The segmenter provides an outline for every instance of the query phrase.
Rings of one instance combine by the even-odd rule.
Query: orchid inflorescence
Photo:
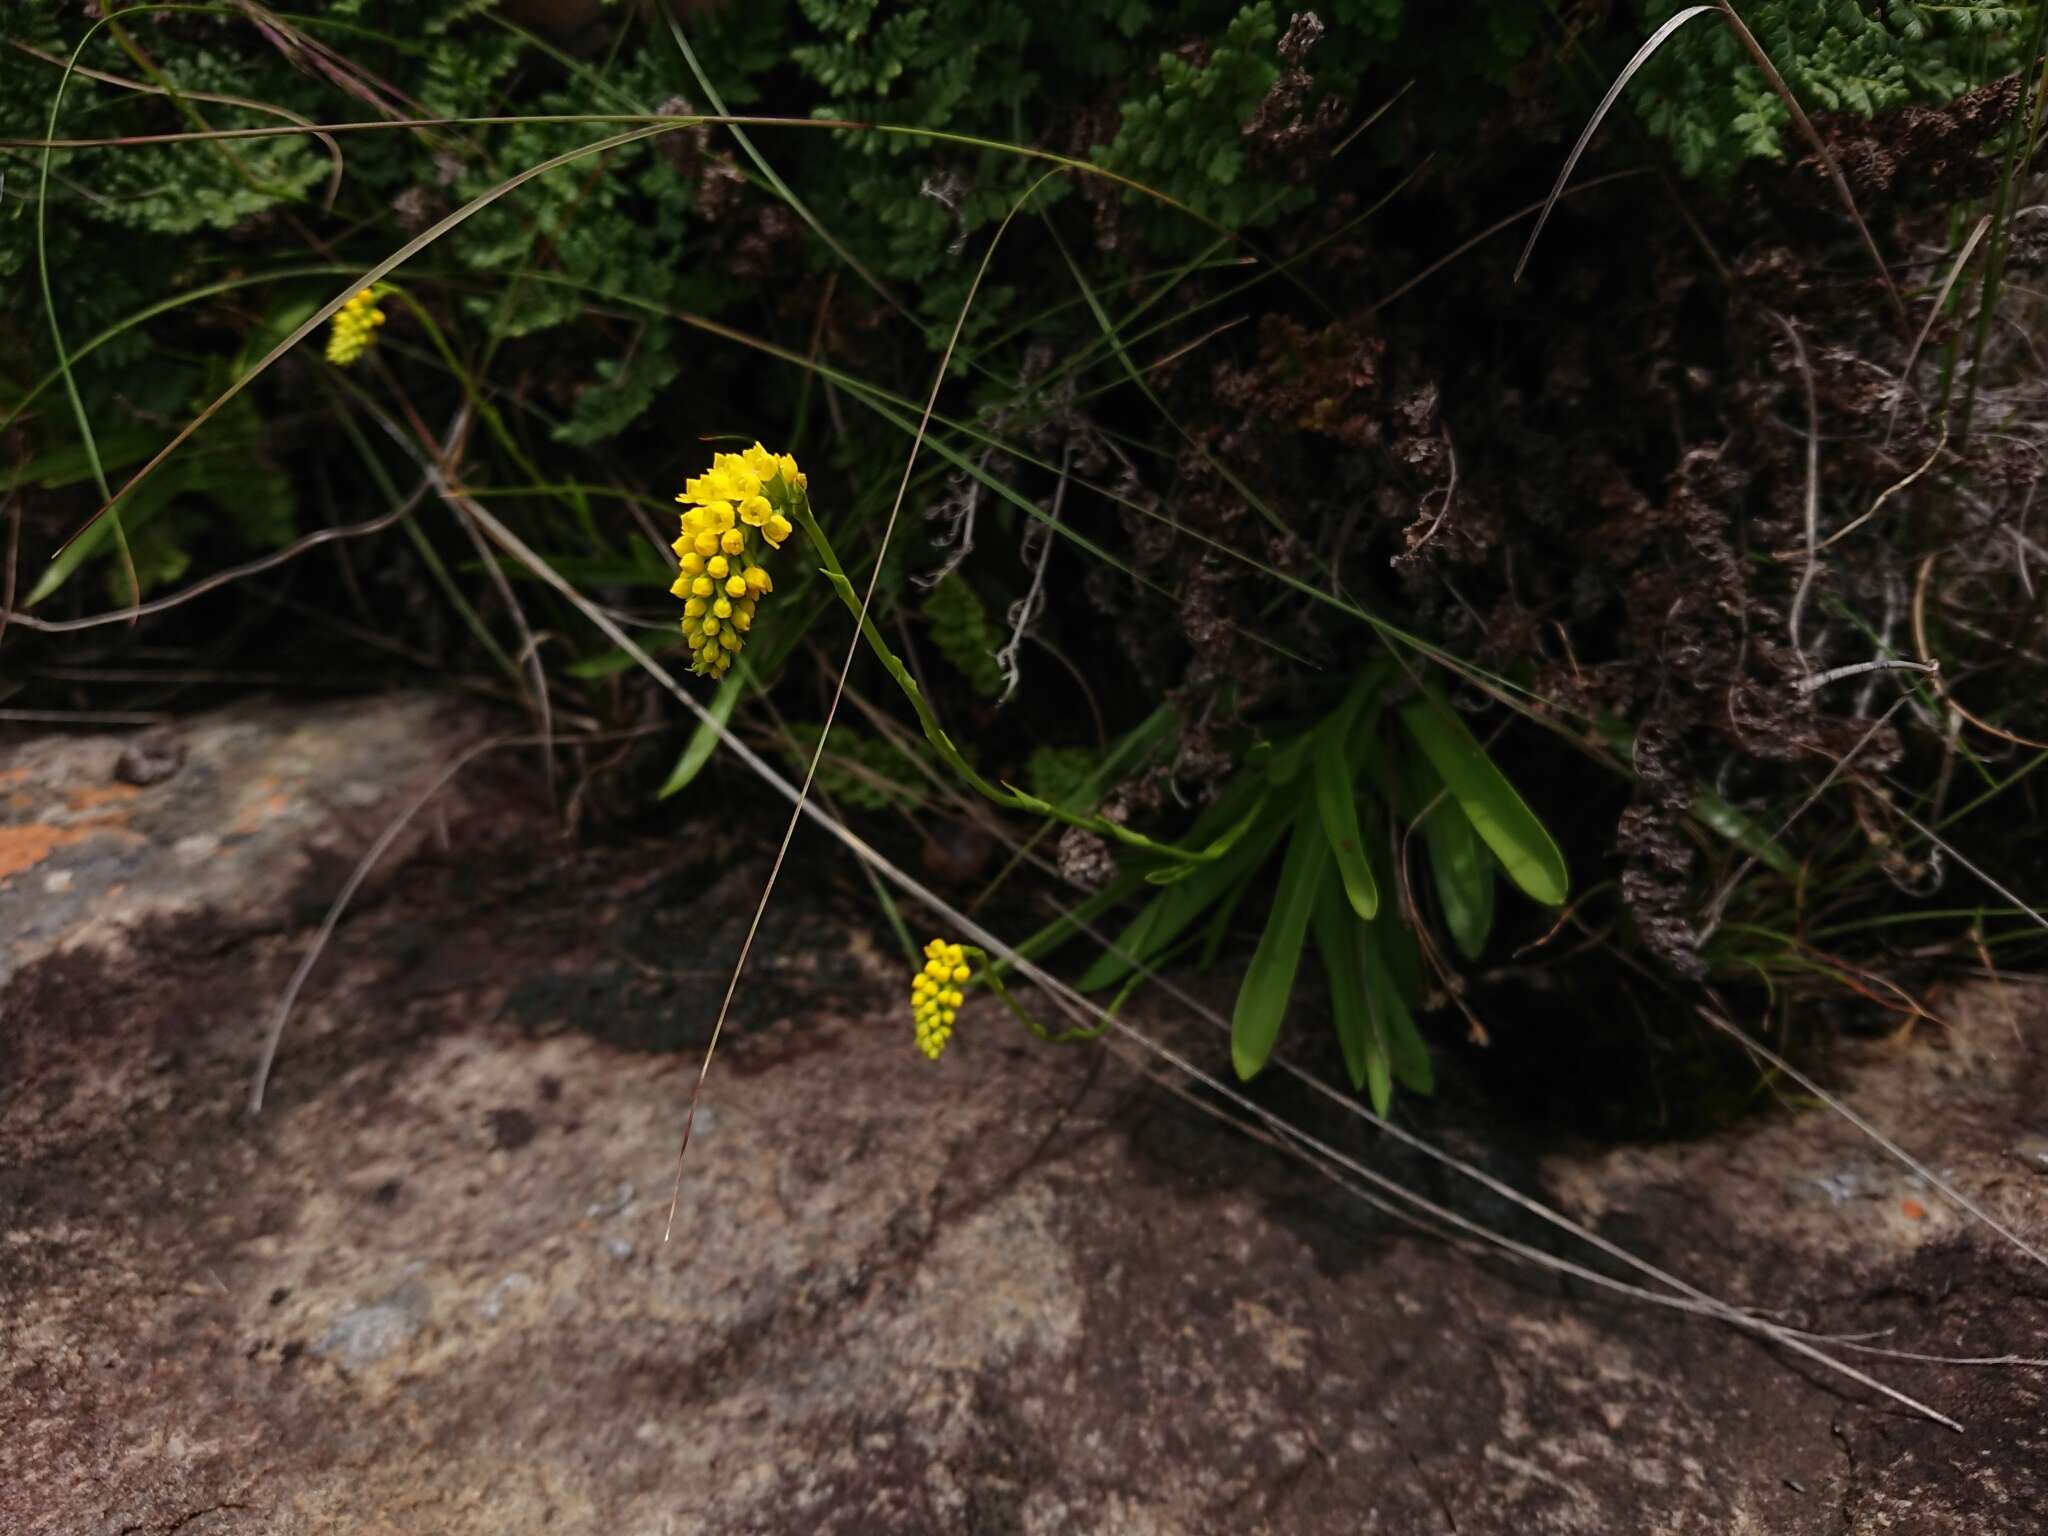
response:
[[[686,600],[682,630],[692,656],[691,671],[716,678],[727,672],[753,625],[759,600],[773,590],[773,582],[757,555],[780,548],[795,527],[789,516],[807,483],[793,456],[772,454],[758,442],[742,453],[717,453],[708,472],[690,479],[676,500],[684,505],[680,536],[674,544],[681,570],[671,592]]]

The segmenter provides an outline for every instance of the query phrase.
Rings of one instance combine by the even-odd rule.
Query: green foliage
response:
[[[1090,291],[1120,309],[1135,276],[1212,239],[1310,208],[1320,190],[1276,177],[1246,136],[1293,65],[1278,50],[1292,7],[1239,0],[760,0],[682,11],[692,49],[727,105],[916,131],[753,129],[765,175],[724,128],[686,126],[535,179],[447,233],[399,274],[407,298],[370,363],[337,376],[310,345],[224,411],[121,506],[133,570],[146,592],[295,535],[294,481],[334,485],[352,508],[416,474],[417,441],[340,442],[336,405],[371,401],[396,435],[466,417],[462,478],[480,493],[529,498],[522,528],[571,580],[633,588],[660,559],[613,496],[665,498],[680,432],[788,429],[807,462],[823,421],[866,404],[861,380],[910,399],[930,360],[888,314],[898,302],[933,333],[957,315],[986,237],[1048,169],[1005,143],[1087,159],[1177,201],[1196,218],[1134,194],[1084,209],[1062,174],[1041,195]],[[1238,1000],[1233,1059],[1247,1077],[1270,1059],[1307,949],[1321,957],[1350,1081],[1384,1110],[1396,1084],[1428,1092],[1430,1064],[1413,1016],[1425,1003],[1425,959],[1480,958],[1493,938],[1500,877],[1547,906],[1566,899],[1568,873],[1554,840],[1456,714],[1432,696],[1395,700],[1390,670],[1367,669],[1336,710],[1247,754],[1236,776],[1173,845],[1095,811],[1103,789],[1171,756],[1171,709],[1109,750],[1037,747],[1017,789],[983,776],[879,635],[902,608],[901,543],[889,553],[867,637],[914,709],[933,757],[1005,811],[1063,821],[1119,843],[1130,868],[1110,901],[1138,898],[1121,943],[1147,966],[1194,945],[1213,956],[1252,910],[1263,932]],[[74,370],[105,468],[117,481],[321,303],[424,226],[524,169],[600,138],[608,125],[524,122],[341,135],[346,175],[328,208],[329,150],[304,136],[55,153],[43,208],[56,323],[68,347],[127,325]],[[654,7],[616,7],[605,49],[571,56],[502,23],[492,0],[332,0],[255,25],[249,12],[120,17],[146,49],[103,27],[82,62],[157,92],[72,79],[59,131],[95,135],[274,126],[276,114],[195,96],[238,97],[313,120],[689,111],[701,92]],[[1558,16],[1547,0],[1500,0],[1479,18],[1443,17],[1402,0],[1331,0],[1291,113],[1340,96],[1355,123],[1393,81],[1421,80],[1408,105],[1433,151],[1500,119],[1503,85],[1557,79]],[[1815,111],[1863,112],[1951,95],[2014,64],[2017,8],[1975,0],[1939,5],[1760,0],[1742,9],[1800,97]],[[1675,39],[1644,73],[1633,100],[1687,172],[1722,178],[1748,156],[1782,154],[1784,109],[1725,27],[1707,18]],[[967,328],[984,423],[1012,405],[1028,348],[1098,347],[1068,283],[1007,249]],[[36,279],[40,153],[0,150],[0,410],[11,407],[59,361]],[[809,553],[827,567],[812,595],[866,611],[819,533],[777,576],[784,596],[712,706],[721,722],[800,651]],[[50,388],[16,427],[0,483],[96,503],[92,464],[61,389]],[[853,810],[914,809],[927,795],[919,764],[893,743],[838,728],[820,765],[819,788]],[[1000,695],[1002,629],[958,572],[922,600],[933,646],[982,699]],[[833,529],[868,557],[869,502],[893,486],[901,441],[842,428],[832,435]],[[0,48],[0,137],[43,134],[59,68],[17,48]],[[25,602],[47,602],[93,562],[113,599],[129,596],[110,520],[38,572]],[[18,0],[6,36],[62,60],[84,29],[67,0]],[[1785,873],[1795,863],[1729,805],[1702,792],[1691,814]],[[1678,0],[1645,0],[1581,40],[1599,61],[1628,51]],[[566,662],[566,676],[619,704],[622,651]],[[779,183],[889,291],[874,295],[778,197]],[[712,754],[713,733],[698,731],[667,786],[684,789]],[[1085,248],[1087,216],[1120,208],[1130,237]],[[842,372],[829,399],[787,359],[823,355]],[[771,363],[705,334],[709,318],[781,355]],[[1088,970],[1090,987],[1126,984],[1132,962],[1112,954]],[[1103,426],[1138,448],[1143,434],[1104,401]],[[958,455],[950,396],[930,447]],[[819,729],[799,725],[787,754],[801,767]]]
[[[1566,874],[1553,840],[1460,719],[1428,694],[1394,710],[1398,731],[1383,716],[1382,697],[1396,677],[1390,666],[1363,668],[1340,705],[1306,731],[1248,753],[1246,766],[1196,822],[1187,843],[1218,842],[1219,856],[1171,879],[1081,977],[1082,990],[1101,990],[1167,958],[1201,921],[1213,952],[1246,890],[1285,843],[1259,946],[1238,993],[1232,1031],[1233,1064],[1244,1079],[1262,1071],[1278,1039],[1305,948],[1319,951],[1329,980],[1335,1029],[1351,1080],[1384,1113],[1395,1083],[1426,1094],[1432,1082],[1427,1053],[1412,1017],[1425,996],[1420,952],[1409,914],[1383,897],[1414,825],[1424,830],[1439,915],[1462,954],[1477,959],[1493,923],[1491,850],[1535,899],[1553,906],[1565,896]]]
[[[1098,766],[1098,755],[1084,748],[1041,745],[1032,750],[1025,767],[1025,782],[1034,795],[1056,804],[1067,804],[1077,801]]]
[[[883,810],[894,806],[913,810],[925,801],[916,766],[892,744],[865,735],[842,724],[835,724],[825,753],[818,766],[814,787],[843,806],[866,810]],[[799,775],[805,769],[822,733],[820,724],[800,721],[789,726],[792,749],[787,754]]]
[[[1123,102],[1121,127],[1115,139],[1093,151],[1096,163],[1163,193],[1225,227],[1236,228],[1307,200],[1307,191],[1294,188],[1277,198],[1269,180],[1248,174],[1241,132],[1279,77],[1280,65],[1273,49],[1281,30],[1272,0],[1256,0],[1237,13],[1205,59],[1191,59],[1179,53],[1163,53],[1156,62],[1158,90]]]
[[[966,580],[956,572],[937,583],[926,597],[922,610],[930,625],[931,639],[947,660],[984,698],[994,698],[1002,692],[1005,680],[995,657],[1005,638],[990,619],[982,603]]]
[[[1914,101],[1939,102],[2018,67],[2020,7],[1989,0],[1957,0],[1941,6],[1891,2],[1861,6],[1849,0],[1767,0],[1740,8],[1744,20],[1806,111],[1868,114]],[[1709,16],[1682,30],[1644,67],[1630,95],[1649,129],[1666,140],[1685,174],[1723,181],[1747,158],[1783,156],[1789,117],[1786,107],[1730,28]],[[1646,33],[1681,8],[1681,0],[1648,0],[1642,5]]]
[[[554,429],[558,441],[581,445],[595,444],[620,435],[648,409],[657,395],[675,379],[683,364],[673,327],[655,323],[636,334],[625,358],[600,360],[596,365],[596,380],[578,392],[570,419]]]

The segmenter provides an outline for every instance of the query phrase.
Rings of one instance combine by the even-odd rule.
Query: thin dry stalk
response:
[[[1785,106],[1825,168],[1844,207],[1868,252],[1902,324],[1907,318],[1904,301],[1863,218],[1840,167],[1784,79],[1729,0],[1716,0],[1715,7],[1738,37]]]
[[[1819,473],[1818,464],[1819,418],[1816,390],[1811,369],[1803,343],[1795,326],[1782,315],[1774,315],[1793,344],[1795,358],[1803,380],[1807,407],[1806,474],[1803,508],[1806,559],[1788,615],[1788,638],[1792,649],[1799,659],[1805,678],[1811,679],[1813,670],[1800,642],[1801,621],[1817,566]]]
[[[1708,1023],[1737,1041],[1743,1048],[1795,1082],[1883,1148],[1895,1160],[1914,1173],[1956,1206],[1995,1232],[2038,1263],[2048,1266],[2048,1255],[2025,1240],[1954,1187],[1931,1168],[1918,1161],[1869,1122],[1779,1054],[1744,1032],[1714,1009],[1700,1005],[1695,1011]]]
[[[1688,6],[1665,21],[1638,50],[1608,89],[1568,156],[1550,193],[1541,206],[1541,212],[1514,270],[1512,281],[1519,282],[1542,231],[1572,172],[1604,118],[1627,85],[1670,36],[1691,20],[1717,8],[1712,3]],[[1389,302],[1404,288],[1380,303]],[[1476,239],[1483,239],[1494,231],[1490,230]]]
[[[1992,724],[1970,711],[1956,699],[1943,680],[1938,663],[1931,653],[1927,636],[1925,605],[1931,577],[1939,558],[1939,551],[1924,557],[1917,573],[1911,612],[1914,639],[1920,661],[1942,701],[1954,714],[1978,729],[1998,739],[2033,750],[2048,751],[2048,743],[2021,736]]]
[[[1917,359],[1934,325],[1945,308],[1954,286],[1975,249],[1992,225],[1991,215],[1985,215],[1979,220],[1952,263],[1927,317],[1916,336],[1900,375],[1887,421],[1884,446],[1889,447],[1896,423],[1897,416],[1910,383]],[[1944,411],[1942,438],[1946,441],[1947,425]]]
[[[67,620],[45,620],[24,612],[12,612],[13,547],[11,543],[5,601],[0,607],[0,635],[10,623],[41,632],[63,633],[129,622],[180,606],[216,589],[286,563],[317,545],[367,536],[391,528],[414,510],[429,487],[424,481],[393,510],[359,523],[319,530],[297,540],[285,548],[238,566],[225,568],[173,594],[130,608]]]

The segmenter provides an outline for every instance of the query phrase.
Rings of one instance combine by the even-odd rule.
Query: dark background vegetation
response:
[[[1736,7],[1814,121],[1858,213],[1721,16],[1693,19],[1635,77],[1514,282],[1534,211],[1606,87],[1673,5],[1342,1],[1308,10],[1128,0],[613,4],[344,0],[305,9],[28,3],[0,15],[0,470],[8,557],[0,705],[16,723],[191,710],[250,687],[363,690],[431,676],[548,716],[569,822],[700,815],[749,802],[738,768],[676,772],[693,729],[657,687],[419,482],[433,460],[655,649],[675,649],[671,496],[725,434],[796,452],[847,567],[873,564],[938,357],[964,308],[961,337],[884,566],[880,621],[985,775],[1174,838],[1270,745],[1314,728],[1369,662],[1404,657],[1390,705],[1426,681],[1449,698],[1563,849],[1574,879],[1562,916],[1502,892],[1497,919],[1465,955],[1442,940],[1448,894],[1393,816],[1388,911],[1421,942],[1409,1000],[1501,1090],[1622,1129],[1714,1120],[1747,1092],[1691,1015],[1701,1002],[1796,1037],[1844,998],[1909,1021],[1942,971],[2028,964],[2045,825],[2030,774],[2042,735],[2040,274],[2048,229],[2033,202],[2039,19],[2031,7],[1777,2]],[[1116,872],[1107,844],[988,813],[933,772],[881,670],[862,657],[819,782],[839,810],[1019,936]],[[699,123],[557,169],[453,226],[392,275],[405,296],[365,366],[332,369],[312,338],[264,372],[54,566],[50,557],[182,426],[372,263],[520,170],[633,124],[534,117],[720,113],[924,129]],[[730,702],[740,731],[799,765],[816,738],[847,630],[830,592],[793,562]],[[40,150],[53,118],[61,139],[353,121],[373,131]],[[125,615],[318,532],[378,525],[132,621]],[[1267,902],[1212,917],[1210,957],[1241,967]],[[1039,867],[991,886],[1027,842]]]

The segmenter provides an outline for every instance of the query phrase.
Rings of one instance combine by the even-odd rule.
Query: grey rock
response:
[[[78,784],[108,786],[119,737],[33,740],[8,756],[39,832],[0,892],[0,1531],[27,1536],[176,1529],[285,1536],[360,1530],[475,1536],[648,1531],[870,1536],[920,1532],[1506,1536],[2038,1536],[2048,1471],[2034,1372],[1856,1361],[1966,1423],[1961,1438],[1718,1324],[1609,1297],[1405,1227],[1088,1048],[1042,1048],[986,998],[971,1002],[941,1063],[911,1050],[900,959],[850,921],[820,878],[784,880],[712,1072],[670,1242],[662,1241],[678,1134],[707,1019],[758,887],[760,848],[706,799],[702,819],[632,843],[562,840],[529,795],[458,781],[449,792],[446,846],[406,842],[346,917],[301,997],[262,1117],[240,1112],[265,1018],[338,880],[382,826],[487,724],[434,700],[396,699],[314,709],[261,704],[181,724],[186,764],[164,782],[94,805],[65,798]],[[1665,1146],[1539,1147],[1514,1181],[1715,1293],[1813,1328],[1934,1354],[2041,1354],[2027,1266],[1830,1114],[1773,1108],[1718,1136]],[[1837,1053],[1830,1086],[2032,1243],[2048,1242],[2048,1185],[2014,1166],[2035,1149],[2048,1017],[1969,991],[1942,1002],[1945,1030]],[[1406,1104],[1407,1124],[1485,1155],[1494,1127],[1442,1103]],[[1401,1184],[1419,1172],[1354,1124],[1321,1127]],[[1520,1219],[1432,1169],[1428,1188],[1477,1220]],[[1228,1072],[1225,1041],[1184,1032],[1177,1047]],[[1138,1000],[1128,1016],[1155,1034],[1187,1024]],[[1587,1257],[1533,1222],[1516,1236]],[[388,787],[367,809],[349,783]]]
[[[315,1347],[317,1354],[333,1357],[345,1365],[359,1366],[378,1361],[397,1350],[422,1329],[431,1314],[431,1297],[427,1287],[417,1280],[407,1282],[376,1303],[344,1313]]]

